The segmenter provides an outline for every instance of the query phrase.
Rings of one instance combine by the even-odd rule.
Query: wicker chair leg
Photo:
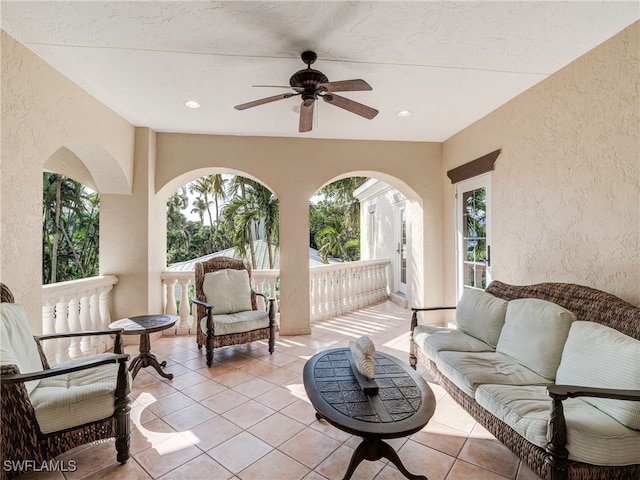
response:
[[[275,308],[273,299],[269,303],[269,315],[268,313],[269,319],[269,353],[272,354],[275,348]]]
[[[131,437],[130,432],[130,388],[128,379],[127,366],[125,362],[121,362],[119,366],[115,405],[116,427],[116,439],[117,461],[122,464],[126,463],[130,457],[130,441]]]
[[[206,362],[208,367],[211,367],[213,363],[214,343],[214,338],[213,334],[207,334],[206,343]]]

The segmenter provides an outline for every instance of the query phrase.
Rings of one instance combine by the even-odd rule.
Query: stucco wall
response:
[[[634,304],[640,304],[640,120],[639,82],[640,70],[640,22],[635,24],[447,141],[443,145],[444,233],[453,232],[455,227],[453,187],[444,172],[501,147],[492,178],[492,252],[493,278],[517,284],[557,281],[585,284],[613,293]],[[444,242],[446,297],[449,302],[455,301],[454,242]]]
[[[80,157],[91,151],[91,156],[83,158],[97,184],[105,189],[122,193],[130,191],[133,172],[133,149],[134,127],[40,59],[2,30],[1,35],[2,91],[2,145],[0,165],[0,281],[9,285],[18,299],[24,304],[34,332],[41,330],[41,317],[42,193],[42,173],[45,162],[63,145]]]

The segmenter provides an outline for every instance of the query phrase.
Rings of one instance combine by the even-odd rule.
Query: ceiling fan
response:
[[[285,93],[234,106],[235,110],[243,110],[268,103],[300,95],[302,99],[300,109],[299,132],[308,132],[312,129],[314,106],[317,99],[321,98],[326,102],[371,120],[378,114],[378,110],[341,96],[333,94],[334,92],[357,91],[369,91],[373,89],[365,80],[357,79],[329,82],[328,78],[320,71],[312,69],[311,65],[318,59],[316,53],[312,51],[306,51],[301,54],[302,61],[306,64],[307,68],[294,73],[289,80],[290,86],[254,85],[257,87],[292,88],[297,93]]]

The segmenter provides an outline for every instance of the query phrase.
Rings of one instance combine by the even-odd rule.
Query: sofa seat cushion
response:
[[[496,297],[482,290],[465,288],[456,308],[456,323],[458,329],[486,343],[495,348],[505,321],[508,302],[502,299]]]
[[[473,397],[478,386],[484,384],[538,385],[550,385],[550,381],[523,366],[504,355],[494,352],[464,352],[442,351],[437,354],[435,363],[438,369],[468,395]]]
[[[269,327],[269,321],[268,313],[260,310],[251,310],[247,311],[222,315],[213,315],[214,327],[215,336],[248,332],[254,330]],[[207,332],[207,317],[201,318],[201,328],[203,332]]]
[[[555,379],[557,370],[560,363],[563,348],[569,332],[572,322],[576,320],[576,315],[568,310],[554,303],[535,298],[514,299],[508,303],[504,326],[495,351],[504,354],[526,367],[551,381]]]
[[[557,384],[629,390],[640,390],[640,341],[609,327],[594,322],[576,321],[572,326],[562,354],[562,358],[557,375]],[[579,397],[584,401],[605,412],[624,425],[640,431],[640,402],[590,397]]]
[[[491,352],[495,350],[491,346],[484,342],[459,330],[445,327],[441,327],[429,325],[418,325],[414,330],[413,338],[416,345],[424,352],[428,359],[434,361],[438,352],[443,351]]]
[[[569,459],[596,465],[627,465],[640,463],[640,432],[626,427],[580,398],[570,398],[562,402],[567,428]],[[514,386],[485,384],[477,388],[475,399],[480,405],[532,443],[544,449],[547,443],[546,435],[551,406],[551,400],[544,386]]]
[[[42,379],[38,385],[30,394],[30,399],[35,411],[36,419],[42,432],[47,433],[77,426],[109,417],[114,414],[115,391],[117,379],[118,364],[114,363]]]

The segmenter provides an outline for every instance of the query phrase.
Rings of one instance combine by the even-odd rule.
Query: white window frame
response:
[[[491,172],[459,182],[455,186],[456,230],[456,263],[457,285],[457,298],[460,298],[465,287],[464,282],[464,263],[466,259],[466,251],[463,236],[464,229],[463,224],[462,203],[463,193],[485,187],[486,201],[486,243],[487,247],[486,278],[486,286],[491,282],[491,227],[492,223],[491,210]]]

